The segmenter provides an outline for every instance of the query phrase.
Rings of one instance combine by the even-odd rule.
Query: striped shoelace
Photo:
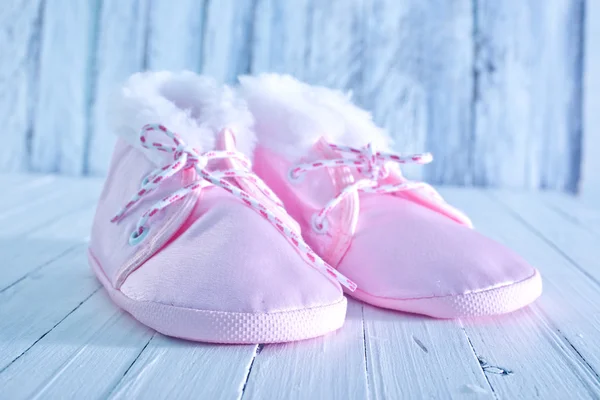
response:
[[[396,184],[386,184],[382,185],[378,182],[390,175],[386,164],[392,162],[400,164],[414,163],[419,164],[429,164],[433,158],[430,153],[403,155],[375,151],[372,143],[360,149],[351,147],[329,144],[331,149],[341,154],[343,158],[319,160],[308,163],[297,164],[289,170],[289,177],[292,181],[300,179],[302,175],[310,171],[322,168],[344,166],[354,168],[365,177],[347,186],[312,217],[312,227],[315,232],[325,234],[328,229],[327,216],[344,198],[354,192],[379,193],[388,193],[425,188],[433,189],[427,183],[409,181]]]
[[[340,273],[320,258],[304,241],[302,237],[281,220],[269,207],[274,207],[280,212],[284,212],[282,203],[266,184],[251,171],[251,162],[245,155],[236,151],[212,151],[201,153],[188,145],[175,133],[161,125],[151,124],[143,127],[140,133],[140,141],[143,147],[151,150],[172,153],[174,158],[173,162],[151,172],[143,181],[140,189],[130,200],[110,221],[116,223],[144,197],[155,190],[164,181],[184,169],[194,168],[198,178],[189,184],[161,199],[145,211],[139,219],[130,237],[130,244],[135,245],[141,242],[148,234],[153,219],[160,211],[196,191],[212,185],[220,187],[239,199],[276,227],[308,264],[333,278],[353,292],[356,288],[356,284]],[[252,196],[226,180],[228,178],[240,178],[250,180],[273,204],[266,206]],[[224,159],[235,159],[242,165],[243,169],[230,169],[214,171],[210,171],[205,168],[211,160]],[[152,140],[148,136],[153,133],[162,134],[170,139],[170,143]]]

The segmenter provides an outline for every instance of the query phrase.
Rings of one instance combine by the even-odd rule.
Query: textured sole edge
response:
[[[343,296],[339,302],[329,305],[304,309],[266,313],[243,313],[203,310],[178,307],[154,302],[144,302],[131,299],[112,287],[102,268],[91,252],[87,250],[89,263],[97,277],[103,285],[114,302],[141,323],[165,335],[193,341],[210,343],[233,344],[282,343],[315,338],[337,330],[344,325],[348,300]]]
[[[542,294],[542,281],[540,273],[536,269],[534,274],[528,278],[518,282],[486,290],[457,295],[411,299],[398,299],[378,297],[358,289],[353,293],[346,293],[349,295],[366,303],[383,308],[412,313],[427,315],[435,318],[448,319],[468,317],[479,317],[510,313],[526,306],[535,301]]]

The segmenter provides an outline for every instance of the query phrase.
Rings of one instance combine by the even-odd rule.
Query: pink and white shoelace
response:
[[[309,163],[298,164],[289,170],[289,177],[293,180],[299,179],[303,174],[309,171],[327,167],[337,167],[344,166],[354,168],[360,173],[367,176],[347,186],[324,206],[320,211],[313,216],[312,227],[318,233],[326,233],[328,228],[327,215],[347,196],[354,192],[381,193],[387,193],[431,187],[427,183],[409,181],[397,184],[380,185],[379,180],[384,179],[389,175],[389,171],[386,167],[387,163],[394,162],[400,164],[414,163],[419,164],[429,164],[434,157],[429,153],[402,155],[375,151],[373,145],[369,144],[362,149],[332,144],[328,144],[332,149],[340,153],[344,158],[319,160]]]
[[[173,154],[174,162],[151,172],[143,181],[140,189],[122,209],[110,220],[115,224],[144,197],[153,191],[165,180],[185,169],[194,168],[198,176],[198,179],[161,199],[143,213],[130,237],[130,244],[135,245],[141,242],[148,233],[153,218],[159,211],[184,198],[195,191],[212,185],[219,186],[241,200],[277,228],[292,245],[305,261],[315,268],[332,277],[353,292],[357,285],[325,262],[304,242],[300,235],[295,232],[279,218],[270,209],[253,197],[225,179],[234,177],[238,177],[250,180],[263,193],[273,202],[277,208],[283,209],[282,203],[260,178],[251,172],[251,162],[245,155],[236,151],[210,151],[202,154],[195,149],[189,146],[175,133],[170,131],[161,125],[151,124],[143,127],[140,133],[140,140],[143,147],[149,149]],[[212,171],[205,169],[210,160],[233,158],[242,164],[244,169],[232,169]],[[148,136],[151,132],[162,133],[171,139],[172,143],[165,143],[157,141],[150,141]]]

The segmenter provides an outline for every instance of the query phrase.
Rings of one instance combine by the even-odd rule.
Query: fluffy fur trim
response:
[[[143,148],[139,141],[139,134],[142,127],[149,123],[158,123],[179,134],[187,143],[203,152],[214,149],[216,136],[225,128],[231,129],[235,135],[238,150],[251,157],[256,139],[252,129],[253,119],[245,103],[231,88],[217,84],[216,80],[187,71],[175,73],[165,72],[145,72],[132,75],[121,89],[113,104],[111,112],[116,133],[132,145],[140,149],[153,161],[160,163],[162,156]]]
[[[259,144],[292,158],[298,158],[306,154],[315,143],[323,136],[330,143],[355,147],[360,147],[372,142],[380,150],[388,150],[392,140],[382,129],[376,126],[368,112],[352,104],[350,96],[324,87],[308,85],[287,75],[263,74],[258,76],[240,76],[240,90],[255,118],[255,129]]]

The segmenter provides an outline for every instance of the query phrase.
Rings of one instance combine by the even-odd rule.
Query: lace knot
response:
[[[362,148],[359,154],[359,158],[363,161],[365,168],[364,172],[362,168],[358,167],[357,170],[362,173],[368,176],[372,180],[377,181],[377,180],[386,178],[388,174],[387,168],[385,166],[386,159],[380,157],[381,153],[377,152],[374,145],[371,143]]]
[[[353,168],[365,177],[346,186],[317,213],[312,220],[313,231],[324,235],[327,230],[326,216],[347,196],[355,192],[380,193],[390,193],[423,188],[428,186],[423,183],[404,180],[397,183],[383,184],[379,181],[389,177],[390,171],[386,164],[390,163],[403,164],[411,163],[426,164],[432,161],[432,157],[430,153],[403,155],[377,151],[374,144],[370,143],[364,147],[358,148],[333,144],[329,144],[330,148],[340,154],[343,158],[318,160],[293,166],[289,171],[290,178],[296,179],[306,172],[320,168],[327,168],[342,167]]]

